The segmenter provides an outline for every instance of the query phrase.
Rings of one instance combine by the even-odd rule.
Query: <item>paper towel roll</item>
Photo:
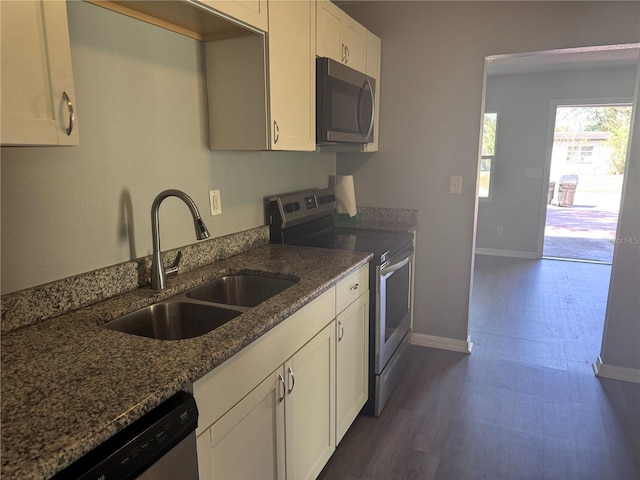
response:
[[[335,193],[337,204],[336,213],[347,213],[350,217],[354,217],[357,213],[355,195],[353,175],[336,175]]]

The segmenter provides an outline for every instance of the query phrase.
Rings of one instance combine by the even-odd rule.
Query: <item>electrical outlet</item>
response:
[[[214,216],[218,215],[222,213],[221,204],[221,199],[220,190],[209,190],[210,203],[210,207],[211,215]]]
[[[502,236],[503,234],[503,228],[502,226],[498,226],[497,229],[497,234],[498,236]]]
[[[451,176],[450,179],[450,193],[453,194],[460,194],[461,192],[462,177],[460,176]]]

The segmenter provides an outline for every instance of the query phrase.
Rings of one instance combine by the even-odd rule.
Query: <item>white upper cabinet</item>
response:
[[[368,31],[366,33],[366,52],[365,73],[376,80],[374,106],[374,139],[373,143],[363,145],[363,151],[368,152],[373,152],[378,151],[379,128],[380,96],[381,59],[381,39]]]
[[[66,7],[65,1],[1,1],[0,5],[1,11],[1,69],[2,73],[1,92],[1,127],[0,140],[3,145],[78,145],[79,141]]]
[[[288,1],[276,0],[269,3],[268,63],[269,79],[271,130],[271,150],[280,150],[315,151],[315,56],[314,52],[315,26],[315,7],[312,1]]]
[[[203,4],[207,5],[220,12],[234,19],[263,31],[267,31],[268,27],[268,23],[267,0],[201,0]]]
[[[269,2],[269,32],[265,35],[253,35],[205,42],[207,89],[209,111],[210,149],[215,150],[272,150],[315,151],[315,4],[307,1],[278,1]]]
[[[331,2],[327,0],[318,0],[317,5],[317,23],[316,56],[331,58],[361,72],[365,72],[366,54],[366,29]]]
[[[376,79],[374,109],[374,142],[361,146],[361,151],[368,152],[378,152],[380,97],[381,47],[381,39],[366,29],[329,0],[317,0],[317,7],[316,56],[330,58],[371,77]],[[345,151],[353,151],[353,147],[345,147]]]
[[[342,62],[344,52],[341,34],[342,20],[344,16],[344,12],[328,0],[318,0],[317,5],[317,27],[316,50],[316,55],[320,57],[327,57]]]

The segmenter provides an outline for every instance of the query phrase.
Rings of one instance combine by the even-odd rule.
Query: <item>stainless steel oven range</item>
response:
[[[363,410],[365,414],[379,415],[405,368],[411,325],[412,273],[414,254],[412,233],[373,230],[338,228],[334,226],[333,217],[336,206],[336,200],[332,189],[314,189],[270,197],[267,206],[271,243],[372,252],[374,256],[371,262],[369,284],[370,294],[369,399]]]

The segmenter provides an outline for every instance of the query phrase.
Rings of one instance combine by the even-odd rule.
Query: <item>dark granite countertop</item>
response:
[[[355,230],[367,230],[390,231],[406,232],[415,233],[418,228],[418,211],[414,209],[403,209],[359,206],[357,217],[349,218],[345,215],[336,215],[334,218],[334,223],[336,227]]]
[[[2,399],[1,449],[3,479],[47,479],[173,395],[207,373],[328,289],[338,281],[368,262],[371,255],[359,252],[273,245],[266,245],[170,278],[166,289],[160,292],[142,288],[37,324],[2,334]],[[176,341],[162,341],[103,329],[100,325],[123,314],[177,294],[213,278],[226,274],[268,272],[279,276],[300,278],[298,283],[219,328],[200,337]]]

